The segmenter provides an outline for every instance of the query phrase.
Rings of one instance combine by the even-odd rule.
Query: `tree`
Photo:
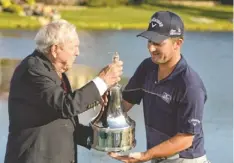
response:
[[[220,0],[221,4],[233,5],[233,0]]]

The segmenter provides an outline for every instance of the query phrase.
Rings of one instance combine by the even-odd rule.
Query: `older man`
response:
[[[87,142],[92,134],[91,128],[80,125],[77,115],[89,109],[88,105],[98,101],[101,103],[104,101],[102,97],[106,90],[114,84],[119,81],[122,73],[122,61],[118,61],[110,64],[101,71],[97,77],[83,87],[72,92],[68,79],[64,73],[71,68],[74,61],[79,54],[79,41],[75,26],[64,20],[60,20],[51,23],[41,28],[35,37],[36,43],[36,50],[22,61],[16,69],[11,80],[9,96],[9,132],[5,159],[5,163],[73,163],[77,162],[77,143],[90,149],[90,144]]]

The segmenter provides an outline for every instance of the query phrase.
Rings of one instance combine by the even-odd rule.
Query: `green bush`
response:
[[[23,16],[25,15],[24,11],[22,6],[15,4],[13,4],[8,7],[8,8],[18,15]]]
[[[36,3],[35,0],[26,0],[26,3],[30,5],[34,5]]]
[[[1,5],[2,3],[3,8],[6,8],[10,6],[11,4],[12,6],[11,0],[0,0]]]
[[[112,7],[121,5],[125,5],[128,4],[128,0],[89,0],[87,3],[88,6],[99,7],[106,7],[108,6]]]
[[[36,0],[36,2],[40,2],[51,5],[77,5],[78,4],[78,0]]]
[[[146,0],[129,0],[129,4],[138,5],[139,5],[146,2]]]

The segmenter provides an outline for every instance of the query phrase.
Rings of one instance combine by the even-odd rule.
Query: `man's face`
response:
[[[149,40],[148,41],[148,49],[151,55],[151,58],[154,63],[159,64],[164,64],[168,62],[172,57],[175,52],[175,45],[170,38],[167,39],[159,43],[155,43]]]
[[[54,64],[55,66],[58,70],[61,73],[65,72],[72,68],[72,66],[76,58],[79,54],[79,39],[77,38],[75,38],[61,45],[57,45],[56,51],[56,56],[54,60]]]

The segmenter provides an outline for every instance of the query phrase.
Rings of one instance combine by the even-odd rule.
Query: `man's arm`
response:
[[[146,70],[145,66],[147,62],[147,59],[146,59],[139,65],[134,74],[130,79],[128,83],[124,89],[122,93],[123,101],[122,103],[124,107],[124,111],[127,112],[132,108],[134,104],[140,104],[141,101],[143,97],[143,90],[142,92],[143,85],[145,78],[146,74]]]
[[[101,101],[101,97],[97,88],[94,83],[95,82],[90,82],[83,87],[77,90],[76,90],[72,93],[66,93],[60,85],[55,83],[55,81],[44,75],[43,71],[40,70],[35,68],[33,68],[28,70],[27,79],[26,79],[28,83],[31,87],[32,92],[33,92],[32,96],[35,96],[35,98],[47,107],[48,107],[56,111],[61,117],[66,118],[72,117],[77,115],[87,110],[87,106],[94,101]]]
[[[188,148],[192,145],[193,139],[195,134],[197,134],[201,131],[202,123],[203,111],[204,105],[206,98],[204,91],[200,88],[196,87],[189,87],[186,91],[184,97],[178,106],[177,110],[177,134],[173,137],[166,141],[160,144],[145,152],[146,156],[154,158],[163,157],[169,156],[184,150]]]
[[[188,148],[192,145],[193,137],[193,135],[189,134],[178,134],[168,140],[163,142],[160,144],[150,149],[145,152],[138,152],[130,153],[129,155],[123,156],[117,154],[112,152],[108,153],[110,156],[116,159],[124,162],[135,163],[144,162],[157,158],[161,158],[171,156],[179,152]]]
[[[166,141],[165,141],[158,145],[150,149],[143,153],[143,158],[147,160],[148,160],[155,158],[166,157],[173,155],[190,147],[191,146],[193,141],[194,135],[190,134],[186,134],[178,133],[178,134]]]
[[[63,90],[61,86],[49,77],[43,69],[38,66],[31,66],[26,73],[27,81],[31,88],[32,92],[32,96],[35,96],[35,98],[47,107],[52,109],[56,111],[58,115],[64,118],[68,118],[73,117],[89,109],[88,105],[96,101],[102,102],[101,96],[106,90],[109,87],[120,80],[120,76],[122,73],[122,62],[119,61],[118,63],[107,65],[108,69],[104,71],[99,74],[99,78],[97,78],[87,84],[81,88],[76,90],[72,93],[67,93]],[[95,84],[100,83],[98,79],[101,79],[106,83],[107,87],[103,89],[98,89]]]
[[[122,100],[122,101],[124,112],[128,112],[134,105],[135,104],[132,104],[126,101],[127,100]]]
[[[93,136],[93,131],[92,127],[83,125],[81,124],[77,124],[75,131],[75,135],[76,141],[77,144],[82,146],[88,149],[91,149],[92,142]],[[88,142],[89,141],[91,142]]]

